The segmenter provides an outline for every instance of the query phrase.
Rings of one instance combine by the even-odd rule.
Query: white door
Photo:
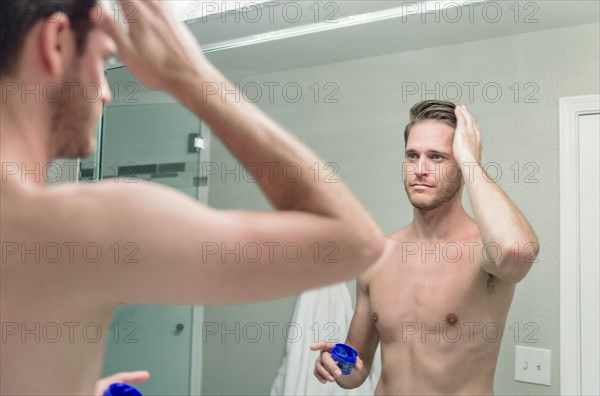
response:
[[[600,381],[599,377],[600,369],[599,344],[600,325],[599,312],[600,248],[600,232],[599,228],[600,206],[600,114],[594,114],[579,115],[579,173],[580,189],[579,194],[580,226],[580,309],[581,321],[580,325],[581,337],[581,389],[583,395],[600,395]]]
[[[600,275],[600,95],[582,97],[560,98],[560,148],[561,160],[560,169],[561,201],[560,205],[561,249],[560,267],[561,331],[560,365],[561,381],[561,394],[586,395],[600,395],[600,380],[598,374],[600,370],[600,295],[599,291]]]

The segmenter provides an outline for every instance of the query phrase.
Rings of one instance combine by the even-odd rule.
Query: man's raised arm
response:
[[[234,90],[234,86],[205,58],[187,27],[176,20],[161,1],[133,2],[136,8],[127,33],[107,15],[97,23],[115,39],[122,60],[139,80],[150,87],[168,91],[203,119],[243,164],[256,164],[262,168],[248,167],[249,171],[270,176],[257,178],[261,188],[278,212],[214,211],[175,191],[146,183],[124,186],[99,184],[89,199],[102,201],[107,213],[96,213],[98,227],[112,230],[105,243],[112,239],[137,241],[139,264],[119,267],[118,285],[111,286],[112,298],[125,303],[147,302],[168,303],[228,303],[271,298],[357,276],[378,258],[383,248],[384,238],[378,226],[342,182],[328,183],[324,180],[328,175],[323,163],[314,153],[253,105],[245,101],[228,100],[221,92]],[[296,168],[298,177],[290,178],[280,170],[286,166]],[[122,217],[108,212],[113,205],[122,208]],[[162,284],[160,293],[152,289]],[[157,227],[144,227],[145,221]],[[132,2],[119,0],[122,5]],[[131,290],[123,290],[128,283]]]
[[[495,260],[484,261],[482,265],[484,270],[509,283],[517,283],[526,275],[538,254],[539,248],[539,242],[533,230],[526,219],[516,206],[501,188],[488,177],[480,163],[481,142],[479,126],[466,107],[458,105],[455,110],[457,122],[453,147],[454,155],[462,172],[463,176],[484,247],[494,245],[499,251],[488,256],[496,256]]]

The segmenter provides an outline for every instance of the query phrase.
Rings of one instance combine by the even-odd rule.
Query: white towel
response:
[[[354,310],[347,284],[345,282],[322,288],[306,291],[299,296],[296,303],[292,321],[302,329],[306,329],[298,342],[288,342],[286,349],[286,354],[271,389],[271,396],[290,395],[373,395],[380,373],[380,353],[378,347],[374,360],[371,375],[360,387],[348,390],[339,387],[335,382],[323,384],[319,382],[313,374],[315,361],[320,351],[310,351],[310,345],[326,338],[330,341],[344,342]]]

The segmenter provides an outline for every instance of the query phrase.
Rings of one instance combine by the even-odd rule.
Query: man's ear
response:
[[[38,48],[43,66],[50,75],[61,79],[65,72],[66,67],[72,61],[72,57],[76,55],[75,48],[75,40],[74,35],[70,27],[70,22],[68,16],[61,12],[56,12],[41,22],[42,25],[38,42]]]

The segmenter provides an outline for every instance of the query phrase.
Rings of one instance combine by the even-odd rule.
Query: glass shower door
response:
[[[107,70],[107,76],[114,100],[105,107],[101,125],[101,142],[97,165],[89,159],[82,161],[81,179],[97,177],[117,183],[135,182],[139,179],[148,180],[169,186],[198,199],[202,179],[199,178],[200,152],[194,145],[195,137],[199,136],[201,123],[198,117],[167,95],[147,90],[133,78],[125,68]],[[193,322],[193,306],[129,305],[123,305],[115,311],[107,343],[104,368],[104,376],[121,371],[148,370],[152,376],[148,382],[136,385],[144,395],[190,395]],[[149,227],[161,227],[149,218]]]

